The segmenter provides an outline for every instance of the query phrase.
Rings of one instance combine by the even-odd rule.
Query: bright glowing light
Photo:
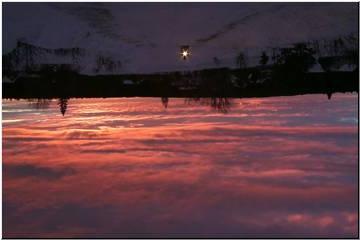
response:
[[[189,54],[189,52],[185,50],[185,51],[182,52],[182,55],[183,57],[187,57]]]

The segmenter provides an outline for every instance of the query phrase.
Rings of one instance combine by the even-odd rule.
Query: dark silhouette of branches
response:
[[[244,52],[240,52],[236,58],[236,65],[240,68],[245,68],[247,67],[247,63],[248,61],[247,56]]]
[[[218,111],[216,112],[226,113],[229,111],[233,104],[231,98],[223,97],[200,98],[193,97],[195,98],[187,98],[185,99],[185,103],[188,105],[195,105],[210,106],[212,109]]]
[[[45,99],[40,98],[36,99],[28,99],[29,105],[31,107],[37,109],[45,109],[49,108],[51,101],[51,99]]]
[[[267,52],[263,51],[261,56],[260,59],[259,63],[262,65],[266,65],[268,62],[269,58],[266,53]]]
[[[64,116],[66,112],[68,104],[68,98],[61,98],[58,100],[58,104],[60,108],[60,111],[62,114]]]
[[[164,107],[165,108],[169,107],[168,106],[169,98],[167,97],[162,97],[161,100]]]

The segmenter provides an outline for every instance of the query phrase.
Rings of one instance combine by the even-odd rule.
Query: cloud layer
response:
[[[231,100],[232,106],[228,114],[219,113],[208,106],[189,104],[180,99],[170,99],[168,108],[164,110],[160,99],[150,98],[96,99],[70,99],[64,118],[53,100],[46,109],[30,109],[27,101],[3,101],[3,146],[4,236],[63,237],[124,237],[137,236],[172,237],[176,236],[261,237],[354,237],[358,234],[357,223],[357,178],[357,95],[336,93],[330,101],[323,95]]]

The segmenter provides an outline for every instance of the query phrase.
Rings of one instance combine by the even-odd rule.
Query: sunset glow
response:
[[[174,2],[80,2],[3,2],[2,7],[2,62],[2,233],[4,238],[163,239],[267,239],[318,238],[339,239],[359,237],[359,140],[359,74],[359,49],[358,2]]]
[[[324,95],[231,100],[232,105],[228,113],[222,114],[205,105],[187,104],[182,99],[170,99],[168,109],[163,107],[159,98],[81,99],[69,99],[67,113],[63,117],[54,100],[46,109],[30,109],[28,101],[3,101],[3,187],[5,194],[3,199],[5,237],[25,236],[30,237],[79,237],[90,236],[127,237],[132,236],[141,237],[144,232],[154,236],[187,236],[191,234],[206,236],[216,233],[222,236],[247,236],[251,233],[270,236],[305,236],[334,237],[339,236],[354,237],[357,233],[357,128],[356,95],[335,94],[330,102]]]

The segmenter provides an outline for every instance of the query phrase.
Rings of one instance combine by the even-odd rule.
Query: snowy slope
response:
[[[78,47],[86,49],[86,55],[81,62],[83,73],[92,74],[96,57],[100,55],[109,57],[122,62],[121,73],[133,73],[180,70],[202,68],[216,66],[212,58],[217,57],[221,66],[234,66],[236,56],[240,51],[244,51],[256,62],[255,56],[259,55],[260,50],[267,47],[276,47],[295,42],[306,41],[313,39],[324,39],[357,32],[357,3],[325,3],[321,4],[279,3],[230,3],[224,4],[212,3],[56,3],[3,3],[3,54],[10,51],[15,47],[17,39],[22,39],[32,44],[49,48],[63,48]],[[179,56],[179,45],[190,44],[192,55],[188,61],[181,60]]]

